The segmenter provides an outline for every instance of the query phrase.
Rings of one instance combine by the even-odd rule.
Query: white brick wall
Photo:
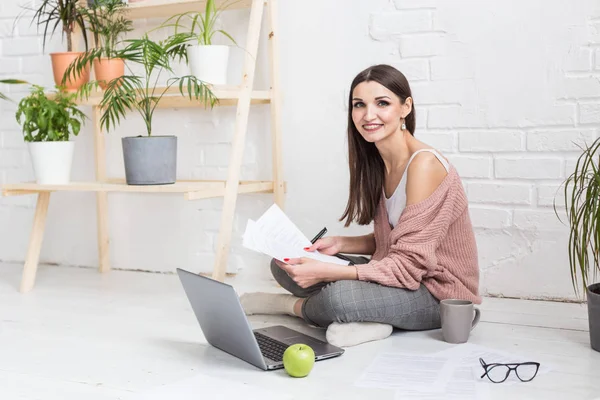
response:
[[[532,131],[527,134],[527,150],[534,152],[566,152],[571,151],[578,152],[580,148],[586,144],[591,144],[596,137],[596,132],[592,129],[583,129],[581,130],[540,131]]]
[[[3,42],[2,49],[2,56],[5,57],[27,55],[35,55],[40,53],[42,48],[42,40],[37,37],[27,37],[23,38],[12,38]]]
[[[554,215],[553,202],[562,205],[560,185],[572,171],[579,153],[577,145],[594,140],[600,134],[600,9],[596,0],[581,0],[576,7],[559,0],[551,0],[522,7],[517,0],[486,2],[448,2],[440,0],[389,0],[354,1],[351,8],[333,0],[311,0],[300,2],[280,2],[281,73],[284,103],[282,116],[285,179],[288,183],[286,211],[308,236],[326,226],[332,234],[361,234],[369,231],[369,226],[344,229],[339,221],[347,197],[346,108],[348,86],[357,72],[374,63],[389,63],[404,72],[411,82],[417,113],[417,137],[442,151],[460,171],[467,192],[479,248],[482,293],[512,296],[561,298],[574,296],[568,276],[567,229]],[[110,195],[112,262],[117,267],[172,271],[175,266],[211,270],[222,199],[187,202],[176,196],[136,196]],[[226,176],[234,108],[206,112],[194,110],[161,111],[156,123],[161,135],[172,131],[180,136],[179,177],[222,179]],[[96,261],[94,222],[94,197],[83,193],[79,198],[66,195],[53,197],[42,255],[43,261],[94,266]],[[49,56],[41,54],[41,40],[20,22],[14,34],[8,27],[20,11],[17,0],[0,3],[0,77],[25,76],[51,83]],[[23,260],[34,205],[30,197],[0,199],[0,260]],[[31,178],[29,159],[14,121],[14,106],[3,102],[0,106],[0,176],[4,182]],[[239,244],[246,219],[260,215],[270,204],[271,197],[264,195],[240,196],[230,268],[255,279],[267,278],[266,258],[245,251]],[[268,106],[252,109],[242,176],[248,179],[270,178],[270,144]],[[108,168],[111,175],[122,175],[121,137],[140,130],[139,121],[132,117],[116,132],[107,135]],[[74,173],[79,179],[93,179],[92,144],[89,125],[78,139]],[[247,14],[238,13],[227,21],[243,46]],[[262,43],[257,86],[265,88],[267,79],[266,49]],[[243,51],[233,54],[230,76],[238,80]],[[63,49],[57,38],[49,44],[49,49]],[[140,21],[136,33],[153,26]]]
[[[600,124],[600,102],[594,102],[592,103],[583,103],[579,105],[579,120],[581,124],[593,124],[597,125]]]
[[[371,14],[370,32],[373,38],[377,40],[389,39],[397,35],[420,32],[427,32],[432,30],[432,12],[428,10],[394,11],[385,10],[385,11]],[[401,25],[397,21],[405,21]]]
[[[463,132],[459,133],[459,150],[462,152],[491,152],[495,153],[520,151],[524,150],[524,133],[516,131],[507,131],[495,130],[493,131],[483,131]]]
[[[491,182],[487,183],[467,182],[467,192],[470,202],[474,203],[495,204],[518,205],[531,205],[531,194],[532,186],[524,184],[512,184]]]
[[[558,158],[544,158],[522,157],[496,157],[494,166],[495,172],[495,177],[500,179],[504,178],[515,179],[562,179],[563,175],[562,160]]]

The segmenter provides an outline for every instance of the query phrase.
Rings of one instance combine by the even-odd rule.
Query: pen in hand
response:
[[[313,244],[319,239],[324,236],[327,232],[327,228],[325,226],[311,241],[312,245]],[[305,248],[306,251],[309,248]]]

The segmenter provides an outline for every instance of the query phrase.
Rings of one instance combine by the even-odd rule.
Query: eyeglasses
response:
[[[513,370],[521,382],[529,382],[536,376],[541,363],[533,362],[514,363],[508,364],[497,363],[487,364],[481,357],[479,360],[485,372],[480,378],[487,376],[489,380],[495,383],[501,383],[505,381]]]

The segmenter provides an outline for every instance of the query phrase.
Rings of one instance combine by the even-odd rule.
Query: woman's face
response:
[[[374,143],[386,138],[396,132],[400,132],[400,127],[403,119],[410,111],[410,98],[403,104],[398,96],[382,85],[374,81],[366,81],[357,85],[354,89],[352,96],[352,119],[358,131],[366,141]]]

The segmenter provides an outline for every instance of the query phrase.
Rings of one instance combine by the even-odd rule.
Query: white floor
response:
[[[360,388],[353,385],[379,352],[398,351],[426,354],[452,347],[442,341],[440,330],[419,333],[397,332],[388,339],[347,349],[343,356],[317,363],[308,378],[292,379],[283,371],[263,372],[206,344],[176,275],[116,271],[102,275],[91,269],[41,266],[35,289],[25,296],[17,292],[22,266],[2,264],[0,268],[0,399],[130,399],[160,386],[199,376],[216,378],[206,382],[196,398],[203,399],[212,394],[218,398],[247,398],[250,393],[262,393],[262,398],[295,399],[395,399],[393,390]],[[472,334],[469,342],[530,357],[554,368],[551,372],[538,376],[531,383],[511,385],[489,384],[493,399],[600,399],[600,354],[589,347],[587,312],[584,305],[485,298],[482,308],[482,321]],[[323,331],[304,326],[301,320],[287,317],[250,317],[255,328],[280,323],[323,338]],[[233,285],[241,291],[248,290],[242,283],[232,280]],[[220,378],[228,384],[215,388]]]

